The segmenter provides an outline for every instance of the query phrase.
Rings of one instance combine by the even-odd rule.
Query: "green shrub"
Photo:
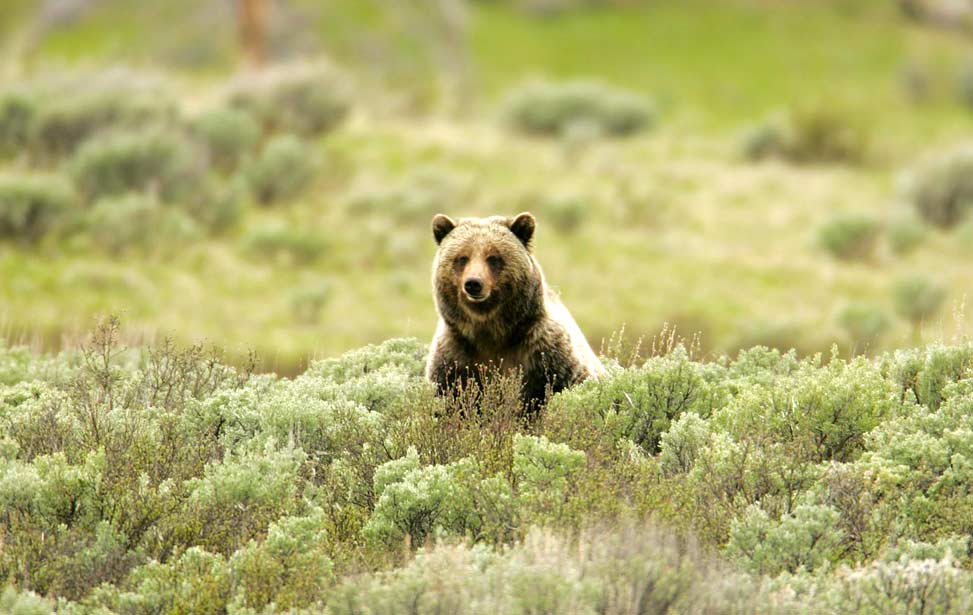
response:
[[[303,285],[292,292],[290,300],[292,312],[296,320],[305,324],[315,324],[319,322],[323,310],[331,298],[332,293],[331,285],[324,281],[316,283]]]
[[[848,334],[852,344],[857,348],[867,348],[875,346],[880,338],[891,327],[891,321],[884,311],[874,306],[863,304],[849,304],[838,314],[838,321]]]
[[[0,239],[12,239],[28,242],[36,241],[65,221],[72,213],[76,206],[76,197],[69,183],[59,176],[43,175],[27,175],[25,176],[0,176]]]
[[[590,126],[606,137],[624,137],[651,129],[654,119],[654,111],[649,103],[637,95],[599,83],[579,81],[557,83],[549,82],[532,83],[515,90],[504,103],[504,115],[507,122],[512,128],[526,135],[548,137],[564,137],[572,127],[583,123]]]
[[[824,107],[800,109],[792,114],[791,121],[793,137],[788,149],[788,157],[797,162],[859,162],[864,158],[866,151],[866,134],[853,120],[842,112]]]
[[[266,132],[290,132],[306,137],[312,137],[328,133],[340,125],[349,112],[347,86],[342,78],[331,70],[310,66],[297,66],[266,72],[263,76],[236,84],[230,96],[230,105],[249,112],[261,122]]]
[[[899,315],[910,322],[917,330],[921,324],[934,316],[939,310],[946,296],[946,290],[941,286],[920,275],[916,275],[899,279],[893,287],[892,292],[896,310]]]
[[[282,518],[271,525],[264,540],[260,542],[252,541],[245,547],[234,554],[230,561],[235,587],[234,605],[247,608],[261,609],[272,603],[276,609],[284,610],[321,604],[333,580],[332,561],[327,555],[333,539],[328,529],[328,517],[319,509],[306,516]]]
[[[922,221],[912,217],[900,219],[890,224],[887,230],[889,245],[893,253],[897,255],[903,256],[908,254],[915,250],[926,238],[928,233],[928,229]]]
[[[91,602],[112,612],[129,613],[198,613],[202,615],[216,615],[226,612],[232,589],[231,573],[224,558],[194,546],[165,563],[153,561],[134,570],[121,587],[106,585],[95,591]]]
[[[150,192],[169,202],[192,197],[199,188],[206,171],[205,161],[194,146],[179,134],[157,130],[108,134],[86,142],[71,161],[73,175],[82,193],[90,200],[130,192]]]
[[[769,518],[766,512],[756,506],[751,506],[743,518],[733,522],[726,551],[730,557],[741,562],[746,569],[755,574],[774,575],[784,572],[813,571],[835,561],[839,553],[843,536],[837,525],[839,514],[831,508],[815,505],[800,505],[795,508],[794,512],[776,521]]]
[[[872,258],[881,228],[879,222],[869,216],[855,215],[846,215],[834,218],[821,227],[819,234],[819,239],[821,246],[834,256],[843,260],[862,260]]]
[[[744,157],[750,160],[760,160],[768,158],[778,158],[797,163],[858,163],[864,158],[867,147],[866,133],[850,118],[842,112],[824,107],[807,107],[776,115],[749,128],[742,134],[740,147]]]
[[[0,157],[11,157],[26,153],[31,135],[32,126],[38,111],[36,103],[32,98],[24,93],[15,91],[0,94]]]
[[[669,428],[670,422],[685,412],[693,412],[705,418],[725,402],[725,393],[718,381],[720,371],[717,366],[697,364],[691,361],[683,348],[668,355],[647,360],[642,367],[618,371],[598,381],[592,381],[564,392],[552,399],[547,408],[547,417],[549,433],[579,449],[587,450],[591,443],[575,441],[572,434],[577,430],[577,435],[584,433],[583,424],[602,424],[618,437],[627,438],[650,454],[657,454],[661,435]]]
[[[787,117],[782,115],[776,115],[744,129],[739,138],[739,148],[745,159],[752,161],[758,161],[770,158],[786,158],[790,144],[793,139]]]
[[[365,536],[389,545],[401,544],[405,539],[417,547],[436,531],[463,534],[472,524],[474,513],[469,487],[477,474],[476,462],[471,459],[464,459],[452,464],[421,467],[415,449],[411,449],[406,457],[388,462],[376,470],[374,480],[377,501],[374,512],[363,529]]]
[[[316,261],[326,254],[330,243],[317,233],[299,230],[289,227],[273,226],[256,230],[244,237],[244,247],[246,251],[255,257],[271,259],[280,262],[296,264],[308,264]]]
[[[307,455],[300,449],[275,449],[270,440],[263,450],[247,451],[207,467],[204,477],[188,481],[189,494],[176,527],[176,533],[187,544],[194,544],[228,556],[258,535],[263,534],[272,521],[296,511],[299,482],[296,475]]]
[[[518,435],[514,436],[513,475],[515,481],[518,500],[529,517],[534,523],[555,522],[562,520],[564,506],[577,485],[580,474],[584,470],[586,459],[585,452],[574,450],[564,444],[551,443],[544,437]]]
[[[85,227],[95,244],[113,254],[120,254],[132,249],[144,251],[168,248],[175,248],[198,239],[201,234],[199,227],[193,220],[176,208],[163,206],[150,196],[137,194],[100,198],[86,215]]]
[[[227,108],[208,111],[193,121],[193,132],[206,145],[214,165],[224,171],[232,171],[255,150],[261,135],[261,127],[253,117],[245,110]]]
[[[269,140],[257,158],[251,162],[247,169],[247,176],[250,187],[257,201],[263,204],[271,204],[296,197],[306,188],[312,178],[313,170],[312,153],[305,143],[293,135],[282,135]]]
[[[549,221],[558,232],[568,234],[575,232],[584,222],[588,216],[591,205],[585,197],[578,195],[564,195],[551,195],[537,203],[537,212],[545,221]]]
[[[973,63],[967,63],[960,71],[957,80],[957,92],[960,102],[973,110]]]
[[[973,204],[973,147],[965,146],[923,163],[911,172],[906,181],[906,190],[907,196],[920,218],[932,225],[943,228],[955,227],[966,218]]]
[[[0,612],[7,613],[10,615],[48,615],[55,611],[53,603],[30,591],[19,591],[13,587],[7,585],[0,594]]]
[[[106,130],[130,130],[153,124],[168,124],[176,115],[174,107],[165,96],[114,83],[109,85],[99,83],[97,79],[91,84],[66,83],[45,94],[39,94],[44,100],[32,124],[31,137],[32,148],[37,156],[45,160],[55,160],[70,156],[87,140]]]

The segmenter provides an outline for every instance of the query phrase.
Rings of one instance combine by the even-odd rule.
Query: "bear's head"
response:
[[[436,215],[432,222],[433,235],[439,246],[433,268],[433,284],[440,313],[448,324],[473,324],[499,318],[513,326],[537,312],[542,298],[543,279],[540,269],[530,252],[530,244],[535,228],[535,218],[529,213],[522,213],[514,217],[464,218],[457,221],[443,214]]]

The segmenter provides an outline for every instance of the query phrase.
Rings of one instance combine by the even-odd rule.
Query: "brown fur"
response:
[[[603,367],[559,298],[546,284],[543,273],[529,246],[536,226],[532,215],[525,213],[515,217],[465,218],[456,222],[441,214],[433,218],[433,234],[439,246],[434,263],[432,280],[437,309],[440,317],[427,362],[426,375],[442,392],[479,374],[481,365],[491,369],[520,371],[523,381],[522,399],[528,406],[544,401],[547,391],[557,391],[603,373]]]

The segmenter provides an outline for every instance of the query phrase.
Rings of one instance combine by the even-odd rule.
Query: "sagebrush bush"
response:
[[[310,66],[293,66],[265,72],[262,76],[245,80],[234,85],[230,94],[230,105],[250,112],[260,122],[266,132],[290,132],[306,137],[315,137],[331,131],[340,125],[350,110],[347,81],[332,69]]]
[[[888,226],[887,235],[890,249],[895,255],[906,256],[922,244],[928,234],[928,229],[922,221],[914,217],[905,217],[894,221]]]
[[[907,320],[917,328],[924,322],[936,315],[946,297],[946,290],[942,286],[922,275],[913,275],[898,279],[893,286],[892,293],[896,311],[903,318]]]
[[[276,136],[267,142],[260,153],[247,167],[246,174],[250,188],[258,202],[267,205],[298,196],[310,182],[314,170],[313,154],[309,147],[297,137],[292,135]]]
[[[638,95],[600,83],[584,81],[544,82],[532,83],[521,87],[510,94],[504,104],[503,114],[507,123],[514,129],[527,135],[547,137],[564,137],[572,127],[582,124],[587,125],[604,137],[624,137],[651,129],[656,115],[651,104]]]
[[[128,194],[99,199],[86,214],[84,224],[87,232],[96,246],[114,254],[121,254],[128,250],[150,251],[158,249],[177,248],[200,238],[201,230],[194,220],[177,208],[164,206],[151,196],[139,194]]]
[[[319,322],[322,312],[332,296],[333,291],[331,285],[324,281],[306,284],[292,292],[290,299],[292,313],[298,321],[307,324],[315,324]]]
[[[932,225],[942,228],[949,228],[955,226],[964,220],[973,206],[973,147],[965,146],[919,164],[906,178],[906,195],[920,218]]]
[[[871,217],[863,215],[843,215],[834,218],[823,225],[819,230],[818,239],[822,247],[835,257],[844,260],[867,260],[873,256],[881,230],[880,222]]]
[[[18,91],[10,91],[0,94],[0,157],[13,157],[26,153],[31,135],[32,126],[37,113],[37,104],[28,94]]]
[[[591,443],[573,439],[575,430],[585,424],[601,424],[618,437],[627,438],[650,454],[658,452],[661,434],[667,430],[671,422],[685,412],[694,412],[701,416],[708,416],[726,401],[725,392],[719,381],[719,366],[702,365],[692,362],[683,348],[669,355],[649,359],[640,367],[620,371],[611,374],[598,383],[587,383],[558,395],[548,405],[546,416],[550,431],[580,449],[586,450]],[[588,430],[577,430],[576,436],[580,436]]]
[[[193,133],[205,144],[214,165],[224,171],[232,171],[255,150],[261,136],[261,127],[251,114],[244,110],[229,108],[219,108],[203,113],[192,122]]]
[[[885,312],[876,306],[866,304],[854,303],[844,307],[838,315],[839,324],[844,328],[856,350],[861,350],[874,347],[882,336],[891,326],[891,320]]]
[[[60,176],[34,174],[36,175],[12,175],[0,176],[0,239],[16,240],[30,243],[38,240],[62,223],[77,210],[77,197],[70,183]]]
[[[797,163],[858,163],[865,157],[867,148],[867,135],[857,122],[841,111],[820,106],[798,108],[787,113],[773,116],[747,129],[741,136],[740,147],[744,157],[750,160],[760,160],[768,158],[778,158]]]
[[[150,192],[167,201],[177,201],[190,198],[201,185],[206,172],[206,161],[197,147],[177,132],[154,130],[111,133],[86,142],[77,152],[71,162],[72,173],[81,192],[89,200],[131,192]]]
[[[178,117],[178,110],[164,85],[138,75],[121,71],[106,71],[102,73],[74,75],[31,84],[26,89],[38,106],[31,122],[28,141],[32,155],[42,161],[51,162],[71,156],[86,140],[108,130],[133,130],[147,125],[168,126],[174,124]]]
[[[519,400],[519,378],[503,375],[440,397],[422,376],[426,347],[418,340],[393,340],[315,363],[294,379],[235,370],[199,347],[122,348],[117,321],[107,321],[81,349],[46,358],[0,344],[0,577],[13,586],[0,596],[1,607],[77,613],[441,612],[472,613],[519,612],[614,613],[652,612],[871,613],[924,611],[913,607],[923,600],[936,612],[966,612],[973,599],[969,549],[973,510],[968,491],[973,475],[973,345],[940,345],[854,360],[809,358],[762,348],[703,363],[674,343],[663,354],[625,369],[610,363],[608,376],[562,392],[526,421]],[[651,513],[652,525],[636,520]]]

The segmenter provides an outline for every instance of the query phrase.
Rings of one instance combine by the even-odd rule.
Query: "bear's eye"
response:
[[[495,255],[487,257],[487,262],[490,267],[494,269],[500,269],[503,265],[503,261],[501,257]]]
[[[455,262],[456,266],[461,267],[465,267],[468,262],[469,262],[469,258],[465,256],[460,256],[455,259]]]

